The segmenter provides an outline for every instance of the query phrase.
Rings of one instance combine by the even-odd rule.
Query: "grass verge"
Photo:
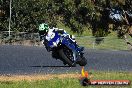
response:
[[[0,81],[0,88],[85,88],[81,86],[79,82],[80,74],[78,73],[73,74],[75,73],[71,74],[58,74],[42,75],[36,75],[16,76],[18,75],[11,76],[2,76],[4,77],[9,79],[1,80]],[[127,80],[128,80],[132,81],[132,72],[108,72],[98,71],[94,72],[96,71],[91,71],[90,73],[90,77],[92,80],[101,79],[112,79],[119,80],[117,79],[124,80],[122,79]],[[130,86],[89,86],[86,88],[132,88],[132,85],[128,85]],[[3,78],[1,78],[3,77],[1,76],[0,77],[0,78],[5,79]],[[10,79],[14,79],[15,80],[10,80]],[[21,80],[18,80],[19,79]]]
[[[114,50],[130,50],[127,45],[123,39],[118,39],[117,37],[113,37],[109,36],[110,37],[105,37],[99,44],[95,43],[95,38],[93,37],[77,37],[76,40],[79,45],[89,48],[94,49],[99,49]],[[131,37],[130,40],[129,38],[130,42],[132,42]]]

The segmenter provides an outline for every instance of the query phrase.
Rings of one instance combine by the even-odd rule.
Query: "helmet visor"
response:
[[[50,27],[46,24],[40,24],[39,27],[39,31],[43,31],[46,30],[46,32],[49,28]]]
[[[44,26],[45,31],[46,30],[50,29],[49,28],[49,27],[46,23]]]

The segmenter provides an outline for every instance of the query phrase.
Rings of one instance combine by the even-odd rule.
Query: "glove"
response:
[[[53,42],[53,46],[56,47],[57,47],[57,43],[55,42]]]

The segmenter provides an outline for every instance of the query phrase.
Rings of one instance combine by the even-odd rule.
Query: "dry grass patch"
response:
[[[76,78],[81,77],[81,75],[77,73],[73,74],[50,74],[42,75],[44,74],[39,74],[25,75],[4,75],[0,76],[0,81],[15,81],[13,82],[20,81],[35,81],[44,80],[48,80],[56,78],[62,79],[67,78]]]

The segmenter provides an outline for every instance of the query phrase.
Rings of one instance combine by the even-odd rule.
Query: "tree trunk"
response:
[[[129,41],[126,33],[124,36],[124,39],[128,47],[128,49],[132,51],[132,43],[130,42]]]
[[[129,34],[132,38],[132,27],[131,25],[128,31]]]

